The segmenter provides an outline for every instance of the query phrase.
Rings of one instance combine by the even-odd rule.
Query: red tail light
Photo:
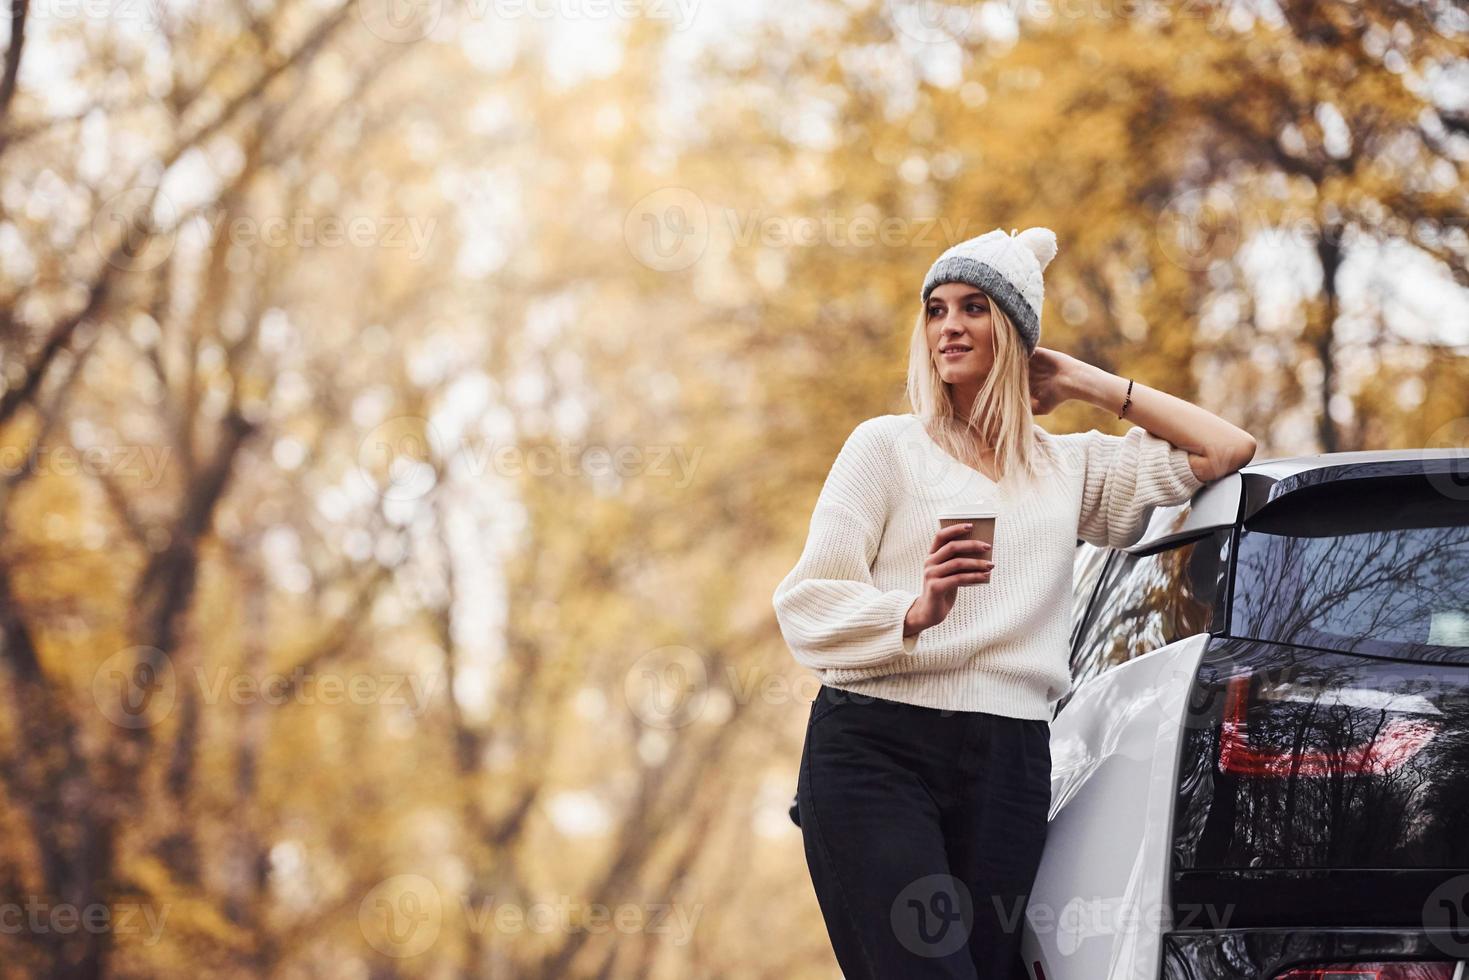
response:
[[[1401,766],[1418,753],[1434,736],[1438,729],[1435,723],[1399,716],[1388,722],[1368,741],[1342,749],[1320,751],[1271,749],[1251,745],[1247,725],[1251,675],[1245,672],[1236,674],[1228,680],[1220,736],[1219,768],[1223,771],[1247,776],[1302,776],[1385,774]],[[1354,974],[1343,977],[1371,976],[1394,977],[1399,974]],[[1336,974],[1329,974],[1324,980],[1337,980]],[[1400,974],[1405,977],[1416,977],[1420,974]]]
[[[1451,962],[1364,962],[1347,964],[1329,964],[1307,967],[1296,967],[1277,974],[1274,980],[1454,980],[1457,963]]]

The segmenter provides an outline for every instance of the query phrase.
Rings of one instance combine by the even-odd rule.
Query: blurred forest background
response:
[[[799,553],[817,490],[842,439],[861,418],[900,411],[906,346],[922,274],[944,246],[999,226],[1055,229],[1042,343],[1204,405],[1257,435],[1261,457],[1365,447],[1469,447],[1469,14],[1449,0],[906,3],[820,0],[791,4],[475,0],[10,0],[0,111],[0,977],[148,977],[836,977],[788,803],[814,685],[782,648],[769,594]],[[1075,402],[1040,421],[1054,431],[1128,426]]]

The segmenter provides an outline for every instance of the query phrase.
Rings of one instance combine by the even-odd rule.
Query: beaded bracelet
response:
[[[1125,413],[1126,409],[1130,406],[1130,396],[1133,385],[1133,380],[1129,379],[1128,387],[1125,399],[1120,412],[1117,418],[1121,419]]]

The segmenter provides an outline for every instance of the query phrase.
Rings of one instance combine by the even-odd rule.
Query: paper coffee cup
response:
[[[997,513],[993,508],[982,505],[977,506],[953,508],[944,511],[939,514],[940,529],[945,528],[957,523],[970,523],[974,525],[966,535],[967,539],[983,541],[991,545],[991,553],[985,556],[990,560],[994,560],[992,554]]]

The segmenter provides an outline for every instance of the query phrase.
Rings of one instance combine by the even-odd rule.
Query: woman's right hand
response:
[[[993,562],[988,559],[991,549],[988,543],[966,539],[972,524],[958,523],[938,530],[924,564],[922,590],[918,599],[910,606],[904,621],[904,635],[913,635],[944,620],[952,609],[960,586],[989,582]]]

